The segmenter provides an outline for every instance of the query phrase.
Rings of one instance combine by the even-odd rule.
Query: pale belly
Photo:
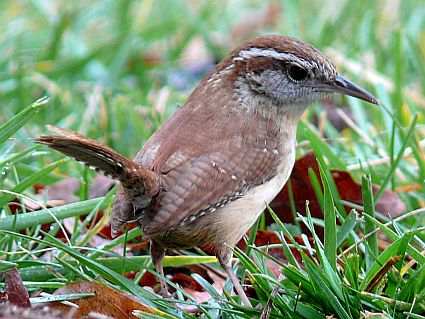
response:
[[[252,189],[242,198],[232,202],[216,212],[215,224],[216,234],[216,241],[231,246],[235,245],[256,221],[267,206],[283,188],[289,177],[293,167],[295,158],[295,152],[290,152],[286,158],[286,161],[279,166],[279,174],[267,182]]]

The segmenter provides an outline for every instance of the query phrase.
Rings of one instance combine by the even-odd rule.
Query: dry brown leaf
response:
[[[48,186],[42,191],[42,195],[47,197],[47,199],[52,200],[61,200],[65,203],[69,203],[77,201],[78,197],[74,193],[78,190],[80,183],[78,179],[72,177],[68,177],[54,184]]]
[[[91,198],[95,198],[100,197],[106,195],[109,190],[114,186],[116,182],[112,179],[106,176],[102,175],[96,175],[93,180],[90,186],[89,193],[89,197]]]
[[[79,307],[73,317],[74,319],[83,318],[91,313],[97,313],[117,319],[137,318],[132,313],[133,310],[138,310],[151,313],[155,313],[155,310],[143,304],[134,297],[128,294],[111,288],[102,284],[94,282],[76,282],[59,289],[55,291],[55,294],[84,293],[87,292],[95,293],[95,296],[73,301],[73,303],[78,305]],[[54,309],[60,310],[66,313],[72,308],[61,303],[53,303],[51,307]]]
[[[16,268],[12,268],[4,273],[6,286],[5,291],[7,298],[8,302],[11,304],[21,308],[27,308],[31,307],[28,291],[27,290],[23,283],[19,273]]]

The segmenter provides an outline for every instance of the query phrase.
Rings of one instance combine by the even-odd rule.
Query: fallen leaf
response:
[[[397,193],[393,192],[389,190],[385,190],[379,201],[376,204],[376,210],[391,217],[396,217],[403,213],[406,209],[406,208],[405,204],[401,201]],[[376,187],[373,188],[375,192],[379,189]]]
[[[5,279],[5,292],[7,296],[7,299],[10,304],[15,305],[22,308],[27,308],[31,307],[31,305],[28,292],[23,283],[19,273],[16,268],[12,268],[4,273]]]
[[[268,270],[272,272],[272,273],[277,280],[282,273],[282,266],[276,262],[272,260],[268,259],[266,259],[265,264]]]
[[[93,178],[93,179],[89,189],[89,198],[95,198],[103,196],[107,194],[115,184],[116,182],[112,179],[106,176],[99,174]]]
[[[156,275],[148,271],[146,271],[142,276],[140,280],[139,281],[139,285],[143,287],[149,287],[153,288],[157,286],[159,283]],[[135,272],[131,272],[125,274],[127,278],[132,279],[134,279],[137,273]],[[159,286],[158,286],[158,290],[159,290]]]
[[[40,193],[44,196],[49,200],[61,200],[65,204],[74,202],[78,200],[78,196],[74,195],[77,190],[78,190],[80,186],[80,182],[77,178],[71,177],[67,177],[60,181],[51,185],[46,186],[42,192]]]
[[[320,180],[319,168],[315,157],[313,153],[309,153],[296,161],[293,171],[287,184],[270,205],[275,212],[285,223],[289,223],[293,222],[293,215],[291,211],[288,188],[290,182],[295,205],[297,212],[305,215],[305,209],[306,201],[309,201],[309,208],[312,216],[318,218],[323,218],[323,214],[321,210],[308,174],[310,167],[315,173]],[[341,199],[359,204],[362,204],[362,200],[361,185],[354,181],[350,174],[346,171],[332,170],[331,173],[341,198]],[[376,209],[382,213],[388,214],[391,217],[395,217],[401,214],[405,210],[405,206],[397,194],[387,189],[376,205]],[[379,188],[373,185],[373,190],[376,194]],[[272,222],[271,216],[268,216],[268,221]]]
[[[45,185],[40,183],[35,183],[37,184],[32,185],[32,187],[34,191],[35,194],[39,194],[45,189]]]
[[[79,198],[75,194],[80,187],[80,180],[76,178],[72,177],[67,177],[60,181],[51,185],[46,186],[41,189],[41,194],[49,200],[61,200],[64,204],[69,203],[76,202]],[[90,185],[89,190],[89,198],[95,198],[103,196],[115,185],[114,181],[108,177],[98,174],[93,179]]]
[[[295,207],[298,212],[305,214],[305,207],[306,201],[309,201],[309,207],[313,217],[323,218],[323,216],[308,175],[308,169],[312,168],[314,172],[318,172],[318,166],[315,157],[313,153],[309,153],[296,161],[290,177],[284,188],[275,198],[270,204],[270,206],[283,222],[288,223],[293,223],[294,221],[290,205],[290,199],[288,189],[289,182],[291,185]],[[266,215],[268,223],[272,223],[273,219],[268,214]]]
[[[36,201],[25,198],[14,198],[8,203],[8,207],[11,212],[11,213],[15,214],[23,212],[30,212],[35,211],[46,208],[50,208],[63,205],[65,201],[59,200],[48,200],[44,203],[42,205],[42,201]]]
[[[204,290],[200,284],[189,274],[181,272],[177,273],[176,273],[172,276],[171,281],[175,283],[178,283],[179,286],[192,291],[202,291]]]
[[[219,295],[223,293],[225,281],[226,279],[221,276],[210,269],[206,268],[207,269],[203,269],[206,273],[201,277],[208,280],[215,289]],[[185,292],[192,296],[197,304],[201,304],[202,303],[207,302],[211,299],[211,295],[207,292],[203,290],[192,289],[188,287],[184,288]],[[189,305],[179,305],[179,308],[189,311],[194,312],[200,308]]]
[[[137,318],[132,313],[133,310],[139,310],[151,313],[155,313],[155,310],[143,304],[134,297],[126,293],[114,289],[99,283],[93,282],[77,282],[68,285],[55,291],[55,294],[64,294],[90,292],[95,293],[95,296],[91,297],[83,298],[79,300],[74,300],[73,303],[79,306],[73,317],[75,319],[87,317],[90,313],[97,313],[117,319]],[[61,303],[52,303],[51,308],[65,312],[70,311],[70,307]]]

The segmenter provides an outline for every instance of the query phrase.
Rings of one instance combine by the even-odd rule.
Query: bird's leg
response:
[[[233,253],[230,247],[224,247],[217,252],[217,257],[219,261],[219,262],[224,269],[232,283],[237,293],[240,297],[242,302],[245,306],[252,307],[252,306],[248,298],[245,293],[241,284],[238,278],[232,268],[231,260],[233,255]]]
[[[155,242],[156,241],[151,241],[150,254],[151,252],[152,261],[155,267],[157,273],[160,275],[159,280],[161,288],[160,291],[160,295],[164,297],[169,297],[171,296],[168,290],[167,285],[164,279],[165,278],[163,268],[162,261],[165,255],[166,250]]]

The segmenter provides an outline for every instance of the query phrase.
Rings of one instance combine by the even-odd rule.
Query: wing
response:
[[[272,178],[275,174],[280,161],[278,155],[270,151],[264,152],[264,148],[258,149],[247,148],[243,150],[239,148],[230,154],[217,152],[206,154],[184,162],[163,176],[164,188],[158,198],[159,205],[155,211],[149,224],[145,225],[144,231],[150,235],[172,228],[191,216],[202,211],[213,211],[229,202],[237,199],[244,195],[250,188],[263,183]]]

